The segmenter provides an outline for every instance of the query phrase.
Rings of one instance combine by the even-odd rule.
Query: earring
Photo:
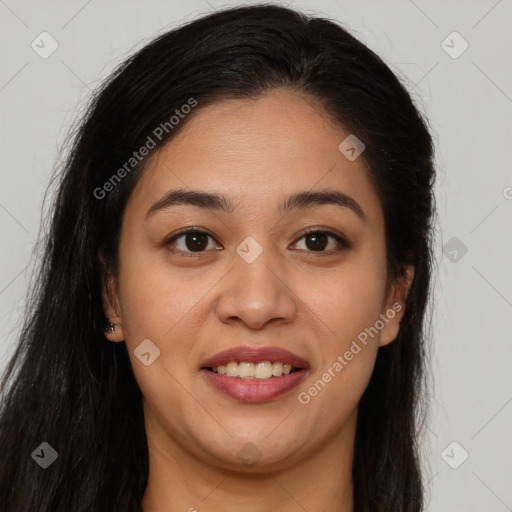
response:
[[[105,334],[114,334],[116,325],[119,325],[114,323],[109,322],[104,329]]]

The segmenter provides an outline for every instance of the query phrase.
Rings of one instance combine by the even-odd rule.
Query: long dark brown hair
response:
[[[140,511],[148,476],[148,449],[143,417],[141,392],[133,374],[125,344],[106,342],[103,331],[106,321],[100,294],[108,271],[117,276],[118,248],[123,212],[128,199],[144,168],[144,160],[127,169],[126,164],[152,133],[157,148],[171,139],[199,109],[227,98],[253,98],[278,86],[304,92],[319,100],[333,120],[365,142],[364,158],[385,216],[387,258],[390,275],[399,276],[405,264],[413,263],[415,270],[397,340],[379,350],[372,378],[360,402],[353,465],[355,512],[419,512],[424,502],[418,446],[419,415],[425,392],[426,315],[432,287],[434,198],[433,141],[426,123],[403,84],[382,60],[338,23],[272,5],[241,7],[218,11],[159,36],[119,66],[92,97],[82,121],[71,135],[66,160],[55,177],[57,188],[42,238],[43,252],[31,292],[19,342],[3,376],[0,416],[0,509],[7,512],[43,512]],[[44,441],[57,450],[58,458],[45,470],[35,463],[31,453]],[[153,130],[169,120],[192,97],[197,103],[192,113],[156,138]],[[127,171],[112,187],[104,186],[124,164]]]

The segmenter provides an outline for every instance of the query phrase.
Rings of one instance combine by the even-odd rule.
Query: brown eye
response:
[[[192,251],[199,251],[203,250],[207,247],[208,243],[208,235],[201,233],[188,233],[184,235],[185,237],[185,244],[187,248]]]
[[[195,229],[188,229],[182,231],[168,240],[166,241],[166,245],[172,247],[173,252],[192,253],[198,253],[203,252],[208,248],[209,239],[213,240],[213,238],[206,232]]]
[[[349,247],[349,245],[345,238],[332,232],[316,229],[311,229],[302,236],[300,240],[304,239],[306,248],[304,250],[312,252],[316,252],[330,254]]]
[[[321,232],[311,233],[306,235],[306,240],[307,240],[306,244],[310,250],[316,251],[318,250],[322,251],[327,246],[329,241],[327,236]]]

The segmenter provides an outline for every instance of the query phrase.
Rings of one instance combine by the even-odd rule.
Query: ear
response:
[[[118,296],[118,292],[114,278],[109,272],[102,285],[102,302],[105,315],[109,322],[115,324],[115,328],[113,333],[105,332],[105,336],[109,341],[116,342],[121,342],[125,340],[122,324],[122,320]]]
[[[414,275],[414,265],[408,265],[403,268],[403,273],[392,282],[387,293],[383,310],[381,316],[384,326],[381,331],[379,346],[385,346],[395,340],[398,335],[401,321],[405,312],[405,304],[407,297]]]

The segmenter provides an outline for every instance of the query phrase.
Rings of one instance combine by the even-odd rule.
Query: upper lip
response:
[[[250,362],[254,363],[268,361],[272,363],[279,361],[283,363],[287,363],[296,368],[305,369],[309,368],[308,362],[301,357],[289,351],[282,348],[273,346],[262,347],[238,346],[218,353],[206,360],[201,364],[201,368],[212,368],[221,365],[225,365],[232,361],[241,362]]]

